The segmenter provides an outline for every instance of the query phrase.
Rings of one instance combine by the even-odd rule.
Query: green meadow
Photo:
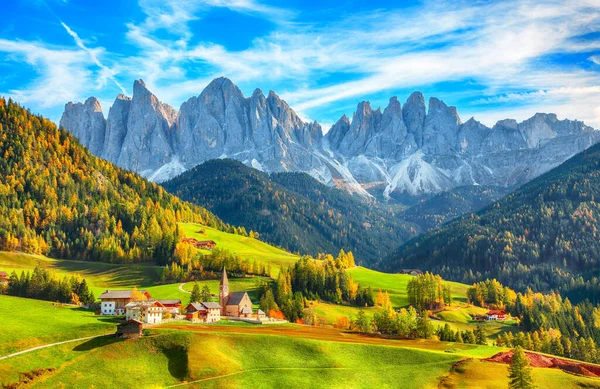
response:
[[[37,380],[31,387],[49,388],[90,387],[110,387],[155,388],[190,382],[182,387],[205,388],[280,388],[300,388],[311,387],[317,382],[320,387],[397,387],[398,381],[407,383],[406,388],[434,388],[460,356],[407,348],[360,344],[355,344],[256,334],[213,333],[207,334],[189,333],[184,331],[168,332],[157,330],[157,335],[134,340],[96,339],[62,347],[62,353],[51,354],[41,350],[29,355],[28,360],[42,363],[29,362],[22,366],[24,355],[10,362],[0,361],[0,372],[15,368],[31,369],[38,366],[56,367],[56,371]],[[14,373],[5,379],[4,383],[17,379]],[[38,359],[36,353],[44,354]]]
[[[80,308],[56,305],[50,302],[0,295],[0,312],[4,312],[0,325],[0,356],[46,344],[95,335],[104,334],[116,331],[115,322],[112,317],[105,316],[101,317],[95,316],[93,312]]]
[[[497,352],[499,348],[430,341],[401,341],[394,345],[393,341],[380,340],[381,344],[353,343],[322,339],[252,333],[229,332],[172,330],[155,327],[151,336],[128,340],[104,337],[65,344],[0,361],[0,384],[18,380],[18,373],[40,368],[54,367],[56,371],[43,375],[27,387],[34,388],[102,388],[106,387],[143,388],[179,387],[184,388],[305,388],[309,387],[348,388],[505,388],[507,384],[507,365],[481,361]],[[575,376],[555,369],[535,368],[533,372],[536,386],[551,389],[559,389],[575,387],[599,388],[600,380]],[[295,325],[288,325],[292,331]]]
[[[284,266],[292,265],[299,259],[298,255],[292,254],[282,249],[275,247],[256,239],[228,233],[198,224],[190,223],[179,223],[179,227],[184,231],[186,237],[194,238],[198,240],[212,240],[216,242],[218,247],[223,247],[245,259],[255,260],[261,263],[273,265],[272,276],[276,277],[280,268]],[[206,254],[210,251],[200,250]]]
[[[388,291],[393,306],[396,307],[408,306],[407,286],[408,282],[413,276],[405,274],[396,274],[384,273],[359,266],[348,270],[348,273],[351,274],[354,280],[364,287],[369,286],[377,290],[380,289]],[[456,301],[466,301],[466,292],[468,285],[455,282],[446,281],[451,285],[453,297]]]

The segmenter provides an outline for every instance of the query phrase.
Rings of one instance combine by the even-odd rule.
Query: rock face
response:
[[[94,97],[90,97],[83,103],[70,103],[66,104],[64,112],[60,121],[60,125],[70,131],[73,135],[77,137],[81,144],[89,149],[95,155],[102,155],[105,137],[106,121],[103,115],[101,106],[98,100]]]
[[[506,187],[522,184],[558,165],[570,157],[600,140],[600,133],[579,121],[560,120],[553,114],[538,114],[521,123],[506,118],[490,129],[472,118],[463,124],[456,109],[433,97],[426,108],[424,96],[419,92],[412,93],[403,105],[393,96],[384,110],[372,108],[369,102],[360,102],[351,120],[344,114],[325,136],[318,122],[304,123],[291,108],[272,91],[266,96],[258,88],[248,99],[228,78],[219,78],[212,81],[201,94],[184,102],[178,112],[152,94],[141,80],[135,81],[132,99],[118,95],[105,121],[98,101],[91,97],[83,104],[68,103],[60,123],[94,153],[122,167],[138,172],[154,181],[161,182],[210,159],[227,157],[239,160],[250,166],[267,172],[298,171],[306,172],[325,183],[337,186],[366,197],[372,196],[389,199],[401,194],[418,195],[438,192],[465,185],[486,185]]]

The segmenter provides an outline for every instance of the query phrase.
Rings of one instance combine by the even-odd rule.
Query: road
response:
[[[106,336],[114,334],[112,333],[109,334],[99,335],[74,339],[59,342],[43,345],[28,349],[4,356],[0,357],[0,361],[6,359],[27,353],[41,349],[51,347],[68,343],[74,342],[91,339]]]
[[[183,288],[185,284],[186,283],[181,283],[178,288],[179,288],[180,291],[188,294],[191,294],[191,292],[186,290]]]

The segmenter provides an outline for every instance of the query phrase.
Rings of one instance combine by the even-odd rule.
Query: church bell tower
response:
[[[222,274],[222,276],[219,287],[219,303],[221,307],[221,315],[224,316],[225,314],[225,307],[227,303],[229,295],[229,288],[227,275],[225,266],[224,266]]]

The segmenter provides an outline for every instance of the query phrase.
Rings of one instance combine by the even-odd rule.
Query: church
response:
[[[246,292],[229,292],[229,286],[228,279],[225,267],[224,266],[219,288],[219,303],[221,307],[221,316],[244,317],[248,318],[252,317],[252,302]]]

